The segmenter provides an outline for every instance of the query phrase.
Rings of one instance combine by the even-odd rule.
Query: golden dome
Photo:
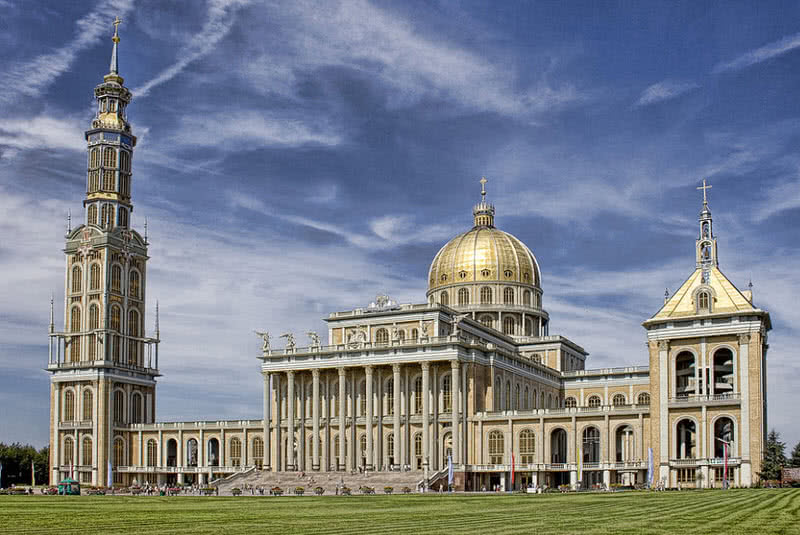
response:
[[[437,253],[430,267],[428,293],[438,288],[455,284],[481,282],[502,282],[517,283],[540,287],[540,273],[537,261],[527,246],[514,236],[491,226],[477,225],[470,230],[453,238]]]

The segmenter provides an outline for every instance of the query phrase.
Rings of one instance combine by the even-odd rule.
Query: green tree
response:
[[[787,463],[785,455],[785,443],[780,441],[780,434],[773,429],[768,434],[764,456],[762,464],[762,471],[758,474],[762,480],[775,480],[780,479],[782,467],[786,466]]]
[[[37,484],[43,484],[48,482],[49,462],[49,447],[45,447],[38,451],[33,446],[16,443],[8,445],[0,442],[0,462],[2,466],[2,476],[0,480],[0,487],[9,487],[13,485],[31,485],[31,464],[33,464]]]
[[[799,441],[792,451],[791,456],[789,463],[791,467],[800,467],[800,443]]]

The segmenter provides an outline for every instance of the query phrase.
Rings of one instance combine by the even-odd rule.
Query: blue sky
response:
[[[700,181],[708,177],[722,271],[742,289],[752,278],[756,304],[772,313],[768,358],[769,422],[793,445],[800,437],[792,411],[800,368],[792,351],[800,319],[793,297],[800,293],[800,263],[796,227],[800,210],[800,104],[800,4],[793,2],[662,3],[598,2],[267,2],[220,0],[181,2],[114,0],[33,3],[0,0],[0,231],[0,274],[0,440],[46,444],[48,423],[47,326],[50,293],[63,304],[63,239],[68,209],[80,223],[86,164],[83,134],[92,117],[92,90],[108,70],[112,16],[121,16],[120,72],[135,95],[128,114],[139,140],[133,163],[134,227],[149,223],[148,329],[156,299],[160,301],[162,337],[158,419],[260,418],[259,342],[251,330],[323,332],[325,314],[366,304],[382,291],[403,302],[423,302],[428,264],[445,241],[468,228],[481,174],[489,177],[489,198],[497,207],[497,225],[528,243],[543,268],[544,305],[551,315],[551,331],[571,338],[590,352],[588,367],[647,364],[642,322],[659,309],[665,288],[676,290],[693,268]]]

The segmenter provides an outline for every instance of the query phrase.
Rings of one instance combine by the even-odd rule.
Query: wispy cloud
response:
[[[246,0],[210,0],[207,19],[200,32],[193,37],[178,53],[177,61],[162,71],[156,76],[142,85],[132,90],[135,97],[141,98],[146,96],[155,87],[169,81],[185,69],[189,64],[206,55],[214,49],[222,38],[226,36],[235,22],[235,12],[250,1]]]
[[[636,106],[645,106],[659,102],[675,98],[699,87],[696,83],[688,81],[665,80],[649,86],[645,89],[636,103]]]
[[[719,63],[714,67],[712,72],[716,74],[729,71],[739,70],[784,54],[800,47],[800,33],[798,33],[779,40],[750,51],[730,61]]]
[[[82,138],[83,130],[81,121],[76,117],[66,117],[58,118],[46,113],[35,117],[25,118],[6,118],[0,117],[0,159],[6,159],[15,155],[17,151],[37,148],[78,150],[85,150],[85,144]]]
[[[798,174],[793,178],[779,183],[769,188],[765,193],[765,198],[757,204],[754,213],[754,218],[756,222],[762,222],[772,216],[787,210],[800,208],[800,178],[800,169],[798,169]]]
[[[13,102],[22,96],[35,97],[39,95],[57,79],[60,75],[69,70],[79,53],[95,44],[100,37],[104,36],[108,37],[110,46],[111,26],[111,14],[126,15],[133,6],[133,0],[102,0],[94,10],[76,21],[73,39],[63,47],[52,52],[40,55],[28,62],[15,65],[0,75],[0,87],[4,88],[0,94],[0,102]]]

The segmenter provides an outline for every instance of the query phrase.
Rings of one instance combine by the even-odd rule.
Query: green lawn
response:
[[[488,533],[492,535],[503,533],[655,533],[659,534],[716,533],[800,533],[800,489],[606,493],[573,495],[436,495],[324,497],[148,497],[90,496],[72,497],[44,496],[0,496],[0,533],[26,534],[31,533],[219,534],[254,533]]]

